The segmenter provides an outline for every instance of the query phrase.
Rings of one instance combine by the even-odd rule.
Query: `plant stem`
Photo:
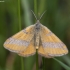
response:
[[[39,70],[38,59],[38,54],[36,49],[36,70]]]
[[[21,70],[24,70],[23,63],[23,57],[21,57]]]
[[[37,4],[37,0],[34,0],[34,11],[38,19],[38,15]]]
[[[18,0],[18,16],[19,28],[19,32],[21,29],[21,20],[20,9],[20,0]]]
[[[43,70],[45,70],[45,59],[46,58],[42,57],[43,63]]]
[[[21,19],[20,10],[20,6],[21,2],[22,1],[18,0],[18,16],[19,28],[19,32],[21,29]],[[20,57],[21,61],[21,70],[24,70],[23,63],[23,59],[24,58]]]
[[[37,0],[34,0],[34,11],[38,19],[38,15],[37,6]],[[36,49],[36,70],[39,70],[38,59],[38,54]]]
[[[64,69],[65,67],[65,70],[70,70],[70,67],[65,64],[59,60],[55,58],[52,59],[56,60]]]

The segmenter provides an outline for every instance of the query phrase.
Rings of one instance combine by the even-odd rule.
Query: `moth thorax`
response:
[[[40,24],[41,25],[39,21],[40,20],[38,20],[35,25],[35,29],[38,30],[40,30],[40,26],[41,28]]]

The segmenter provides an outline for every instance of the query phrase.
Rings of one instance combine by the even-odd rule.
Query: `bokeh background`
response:
[[[18,0],[0,0],[1,1],[6,1],[4,2],[0,2],[0,70],[21,70],[21,57],[14,53],[12,53],[5,49],[3,46],[4,41],[11,36],[19,31],[19,4]],[[37,9],[38,7],[38,16],[39,18],[41,14],[42,14],[45,10],[46,12],[40,21],[42,24],[46,26],[61,39],[67,46],[68,50],[70,50],[70,0],[38,0],[38,1],[37,5],[38,3]],[[21,0],[21,5],[20,9],[21,13],[20,11],[21,18],[21,22],[20,24],[22,25],[21,28],[22,29],[26,28],[25,27],[35,23],[35,18],[31,11],[32,9],[34,12],[34,0]],[[36,70],[35,63],[36,65],[36,56],[34,55],[35,56],[26,57],[28,58],[23,58],[24,70]],[[60,64],[53,59],[47,59],[46,57],[45,62],[45,66],[46,64],[45,70],[65,70]],[[68,54],[68,55],[60,57],[57,57],[57,59],[61,61],[67,65],[70,66],[70,54]],[[42,62],[41,56],[39,56],[39,67],[40,69],[38,70],[42,70],[43,65]]]

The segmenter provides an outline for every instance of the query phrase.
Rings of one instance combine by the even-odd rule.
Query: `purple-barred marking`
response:
[[[28,42],[24,40],[20,40],[12,38],[9,38],[9,41],[5,42],[5,44],[15,44],[21,46],[28,46],[30,42]]]
[[[64,46],[66,46],[61,42],[56,43],[52,42],[44,42],[46,43],[42,43],[43,47],[47,47],[56,48],[60,48]]]
[[[53,34],[54,33],[50,32],[47,34],[45,35],[49,36]]]

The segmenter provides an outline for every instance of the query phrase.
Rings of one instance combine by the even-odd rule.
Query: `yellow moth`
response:
[[[68,50],[66,46],[55,34],[51,32],[48,28],[41,24],[39,20],[37,20],[37,22],[33,25],[29,26],[26,28],[22,30],[8,39],[5,41],[4,46],[5,48],[12,52],[14,52],[20,55],[21,56],[26,57],[32,55],[34,55],[36,52],[36,48],[39,55],[40,53],[40,55],[45,57],[50,58],[58,56],[60,56],[64,55],[68,53]]]

